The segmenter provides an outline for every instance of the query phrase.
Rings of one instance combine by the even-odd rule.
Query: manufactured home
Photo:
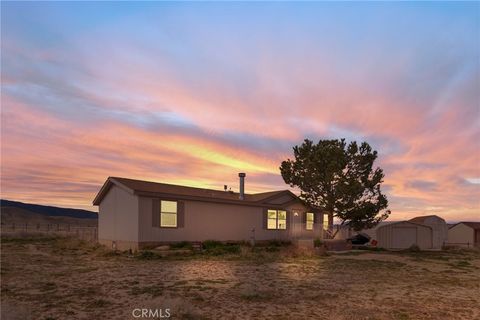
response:
[[[99,206],[99,223],[98,238],[100,243],[119,250],[134,250],[169,243],[185,241],[195,242],[208,240],[229,241],[243,241],[254,242],[270,240],[293,240],[323,238],[323,229],[332,225],[333,217],[316,208],[309,207],[289,190],[283,190],[252,194],[245,193],[245,173],[240,173],[239,192],[204,189],[154,182],[115,177],[109,177],[101,188],[92,204]]]

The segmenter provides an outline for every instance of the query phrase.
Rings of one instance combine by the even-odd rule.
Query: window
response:
[[[287,224],[286,217],[286,211],[278,210],[278,221],[277,228],[280,229],[286,229],[286,222]]]
[[[323,227],[326,231],[328,229],[329,225],[329,221],[328,214],[323,214]]]
[[[268,214],[267,229],[277,229],[277,211],[275,210],[268,210]]]
[[[175,201],[166,201],[162,200],[161,203],[160,208],[161,206],[160,213],[160,226],[163,227],[177,227],[177,202]]]
[[[287,214],[286,211],[282,210],[275,210],[269,209],[267,213],[267,229],[277,230],[278,229],[282,230],[286,229],[287,221],[287,217],[286,219]]]
[[[314,214],[309,212],[307,212],[306,215],[306,230],[313,230],[314,218]]]

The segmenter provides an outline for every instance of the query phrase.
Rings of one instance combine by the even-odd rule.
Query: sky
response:
[[[1,1],[1,195],[3,199],[94,210],[92,200],[108,176],[118,176],[222,190],[225,183],[238,192],[238,172],[246,172],[246,193],[290,188],[283,181],[279,171],[280,162],[293,156],[292,147],[307,138],[314,140],[338,138],[368,142],[379,154],[376,164],[385,170],[383,189],[389,200],[390,220],[399,220],[425,214],[437,214],[449,221],[480,220],[480,2],[311,2],[245,3],[195,2],[9,2]]]

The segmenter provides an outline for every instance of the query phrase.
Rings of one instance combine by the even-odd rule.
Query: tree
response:
[[[281,162],[280,170],[284,181],[292,187],[297,187],[302,191],[300,196],[309,206],[322,208],[341,220],[341,225],[347,225],[357,231],[366,228],[371,228],[389,216],[391,210],[385,210],[388,206],[388,201],[386,195],[382,194],[380,186],[383,181],[384,175],[382,168],[373,169],[373,164],[377,157],[377,151],[373,151],[368,142],[363,142],[359,147],[355,141],[348,144],[343,140],[321,140],[316,145],[310,140],[306,139],[301,145],[293,147],[295,159]]]

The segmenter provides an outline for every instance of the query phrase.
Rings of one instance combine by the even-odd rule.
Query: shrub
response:
[[[226,254],[237,254],[241,252],[240,246],[238,245],[223,245],[221,246],[213,247],[209,249],[206,250],[206,253],[212,255],[216,256]]]
[[[207,240],[203,242],[202,241],[202,246],[205,250],[209,250],[215,248],[223,246],[222,242],[214,240]]]
[[[241,249],[239,245],[234,244],[232,245],[225,245],[223,248],[224,252],[227,253],[235,254],[240,253]]]
[[[276,252],[280,251],[280,248],[277,246],[267,246],[265,249],[266,252]]]
[[[161,258],[161,256],[151,251],[145,250],[147,251],[141,251],[137,257],[137,259],[144,260],[152,260]]]
[[[192,249],[192,245],[191,243],[186,241],[181,241],[183,242],[179,242],[170,244],[170,248],[173,249]]]
[[[408,250],[408,251],[413,252],[419,252],[420,250],[419,246],[415,244],[414,244],[410,246]]]
[[[315,239],[314,240],[314,247],[319,247],[323,246],[323,241],[321,239],[317,238]]]
[[[214,255],[233,254],[237,254],[241,252],[241,248],[239,244],[229,243],[225,244],[219,241],[212,240],[208,240],[202,243],[204,249],[207,254]]]
[[[450,263],[450,266],[460,268],[472,267],[472,265],[469,261],[465,260],[460,260],[455,263]]]
[[[267,242],[267,247],[282,247],[291,245],[291,242],[289,241],[275,240],[271,240]]]
[[[105,257],[111,257],[120,256],[121,254],[121,252],[114,250],[104,250],[101,255],[103,255]]]

